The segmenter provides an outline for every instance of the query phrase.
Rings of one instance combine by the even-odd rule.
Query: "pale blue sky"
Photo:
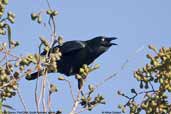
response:
[[[87,83],[95,83],[99,82],[109,75],[113,73],[118,71],[126,59],[133,55],[137,49],[143,46],[145,47],[149,44],[152,44],[158,47],[165,46],[170,46],[171,42],[171,6],[170,8],[171,1],[169,0],[122,0],[88,0],[84,1],[76,0],[54,0],[51,3],[53,8],[57,9],[60,13],[56,20],[57,22],[57,33],[63,36],[66,41],[71,40],[85,40],[101,35],[118,37],[118,40],[116,41],[119,45],[111,48],[111,49],[96,60],[95,62],[101,65],[100,69],[90,74],[90,76]],[[15,50],[18,55],[22,55],[30,53],[36,53],[38,50],[38,46],[40,42],[38,38],[41,35],[49,37],[49,33],[43,28],[34,22],[31,21],[30,16],[31,12],[36,12],[47,8],[45,0],[13,0],[9,2],[8,9],[16,13],[16,23],[12,25],[13,29],[13,39],[17,40],[21,42],[21,46]],[[128,93],[130,88],[137,88],[138,84],[133,77],[133,72],[139,67],[143,66],[147,60],[144,56],[149,52],[146,47],[144,50],[137,54],[136,54],[134,58],[129,61],[125,70],[120,73],[117,77],[111,80],[100,88],[97,92],[102,94],[105,98],[107,103],[106,105],[100,105],[95,108],[92,112],[87,112],[90,114],[101,114],[102,111],[120,111],[117,109],[117,105],[124,102],[124,99],[116,94],[117,90],[122,90]],[[68,113],[71,109],[72,105],[71,97],[66,83],[57,81],[57,76],[60,75],[56,73],[54,74],[50,74],[49,77],[50,82],[57,84],[59,88],[59,92],[53,95],[53,109],[61,108],[64,112],[64,114]],[[30,110],[35,110],[34,93],[35,81],[29,82],[23,78],[20,83],[21,83],[21,92]],[[18,110],[22,111],[24,109],[16,96],[7,102]],[[77,83],[73,76],[69,78],[73,83],[75,87]],[[86,112],[81,114],[88,114]]]

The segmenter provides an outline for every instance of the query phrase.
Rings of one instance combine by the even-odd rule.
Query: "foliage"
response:
[[[57,35],[56,30],[56,26],[55,19],[59,12],[51,7],[48,0],[47,0],[48,8],[47,10],[43,10],[36,13],[31,13],[31,19],[46,28],[49,27],[50,29],[50,38],[45,38],[43,35],[39,37],[40,41],[39,50],[36,54],[32,54],[21,56],[17,56],[11,52],[15,47],[19,46],[19,42],[12,40],[11,30],[11,24],[15,23],[15,14],[10,11],[5,12],[5,8],[8,3],[8,0],[0,0],[0,35],[3,37],[7,37],[7,41],[0,43],[0,107],[0,113],[2,113],[4,107],[9,109],[13,109],[13,107],[4,104],[4,101],[12,98],[17,94],[26,112],[30,111],[29,110],[20,93],[19,89],[22,85],[19,83],[22,78],[26,76],[30,76],[31,73],[36,71],[40,72],[43,77],[41,81],[41,87],[38,87],[38,83],[39,79],[37,79],[35,89],[35,101],[37,112],[41,111],[48,112],[52,111],[51,101],[51,95],[58,92],[58,85],[54,84],[48,82],[47,75],[48,71],[58,72],[58,67],[56,61],[60,60],[62,54],[58,48],[53,48],[57,45],[62,45],[64,40],[64,39],[61,35]],[[143,67],[134,72],[134,78],[138,81],[141,92],[139,92],[133,88],[130,92],[134,95],[130,97],[124,93],[118,90],[118,94],[122,96],[128,100],[124,105],[117,106],[123,111],[121,112],[126,112],[126,108],[128,108],[131,114],[138,114],[142,112],[146,112],[146,114],[167,114],[171,112],[171,102],[169,102],[169,96],[171,92],[171,48],[162,48],[158,51],[155,47],[150,45],[149,48],[155,53],[153,56],[148,53],[147,58],[151,61]],[[69,90],[71,94],[73,101],[73,106],[71,112],[68,114],[77,114],[87,110],[90,111],[100,104],[104,104],[106,103],[103,96],[100,94],[93,95],[96,89],[105,82],[114,77],[118,73],[112,74],[114,75],[108,77],[98,84],[89,84],[87,92],[84,88],[86,81],[90,73],[99,68],[99,65],[92,66],[84,65],[80,69],[79,74],[75,75],[76,79],[81,82],[81,87],[78,91],[76,97],[74,96],[71,82],[63,76],[59,76],[58,80],[65,82],[69,85]],[[48,88],[48,96],[45,96],[45,88]],[[143,96],[143,99],[140,101],[136,100],[139,96]],[[63,110],[56,110],[56,114],[61,114]],[[49,18],[47,22],[43,20],[45,16]],[[40,104],[42,101],[43,109],[40,109]],[[44,52],[45,56],[41,56],[40,52]],[[45,97],[47,97],[47,105],[45,102]],[[51,42],[47,40],[51,38]]]
[[[139,113],[144,111],[147,114],[167,114],[171,112],[171,102],[169,102],[169,99],[171,91],[171,48],[167,48],[163,47],[158,51],[155,47],[150,45],[149,48],[150,49],[155,53],[153,56],[149,54],[147,54],[147,58],[151,61],[142,68],[140,68],[136,71],[134,72],[134,76],[136,80],[140,83],[139,87],[141,88],[139,89],[145,89],[145,91],[139,92],[138,93],[135,89],[131,89],[131,91],[134,95],[133,97],[129,97],[125,94],[119,91],[118,90],[118,94],[128,99],[128,102],[124,105],[119,105],[119,109],[120,107],[124,113],[127,106],[130,110],[130,114],[139,114]],[[139,104],[138,101],[135,100],[139,95],[143,95],[143,98]]]
[[[43,77],[41,83],[41,87],[38,87],[38,82],[39,78],[37,79],[35,89],[35,93],[33,93],[35,96],[35,101],[37,112],[43,111],[45,112],[49,112],[53,111],[51,105],[52,100],[51,99],[51,94],[58,92],[58,88],[56,84],[49,83],[47,77],[48,71],[56,72],[58,71],[58,67],[56,63],[61,58],[62,54],[58,48],[53,48],[57,45],[63,45],[63,36],[57,35],[56,31],[56,27],[55,18],[59,13],[54,9],[52,9],[50,5],[48,0],[47,0],[48,8],[47,10],[43,10],[36,13],[32,13],[31,16],[32,21],[34,21],[46,28],[49,27],[50,29],[50,38],[45,38],[43,35],[38,38],[40,39],[39,52],[35,54],[30,54],[22,56],[18,56],[12,53],[13,49],[18,46],[19,46],[19,42],[11,39],[11,29],[10,24],[13,24],[15,21],[15,14],[10,11],[7,13],[7,17],[4,17],[5,11],[5,7],[8,3],[8,0],[0,0],[0,35],[8,37],[8,43],[4,42],[0,44],[0,98],[1,102],[0,107],[0,111],[6,111],[6,109],[14,110],[14,108],[10,106],[4,104],[4,101],[9,99],[17,94],[26,112],[30,111],[29,110],[22,97],[19,87],[23,87],[20,84],[20,80],[25,76],[29,77],[31,73],[38,71]],[[63,76],[59,76],[58,79],[65,82],[69,85],[69,89],[73,100],[73,107],[70,114],[80,113],[87,110],[91,111],[95,107],[99,104],[105,104],[104,97],[98,93],[95,97],[92,96],[95,91],[99,85],[98,86],[91,84],[88,85],[88,92],[83,92],[83,87],[85,86],[86,80],[88,77],[89,73],[99,68],[99,64],[91,67],[87,65],[83,65],[80,69],[80,73],[75,76],[76,79],[81,81],[81,87],[78,91],[76,98],[74,95],[71,82]],[[63,110],[56,110],[56,114],[61,114]],[[47,22],[42,19],[47,15],[48,19]],[[48,88],[48,96],[46,96],[45,88]],[[43,109],[40,109],[40,106],[41,101]],[[45,97],[47,97],[47,105],[45,102]],[[42,51],[45,55],[40,55]],[[49,42],[48,39],[52,39]],[[78,108],[80,104],[81,108]]]
[[[1,0],[0,3],[0,36],[1,34],[4,38],[7,35],[9,44],[9,48],[7,47],[7,43],[1,43],[0,46],[1,59],[0,62],[0,96],[1,104],[6,98],[10,98],[16,94],[15,90],[17,89],[17,79],[15,77],[17,74],[18,73],[14,71],[14,65],[13,61],[17,61],[18,58],[10,53],[10,49],[13,48],[14,48],[20,44],[16,41],[13,41],[11,38],[11,30],[10,23],[12,23],[12,25],[15,21],[15,14],[10,11],[8,12],[6,17],[4,17],[5,11],[5,7],[8,3],[8,0]],[[7,34],[6,33],[7,30]],[[10,59],[7,59],[8,58]]]

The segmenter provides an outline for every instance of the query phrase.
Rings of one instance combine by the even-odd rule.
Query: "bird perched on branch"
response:
[[[76,40],[64,42],[63,45],[59,45],[53,48],[59,48],[59,50],[62,54],[62,56],[60,60],[56,61],[57,67],[58,67],[57,72],[64,74],[67,76],[78,74],[80,69],[84,64],[88,65],[90,64],[97,58],[105,52],[113,45],[118,45],[110,41],[117,39],[116,37],[111,37],[99,36],[97,37],[96,37],[86,41],[82,41]],[[40,72],[36,72],[25,78],[28,80],[33,80],[40,76],[41,74]],[[42,56],[46,54],[47,52],[45,51],[41,53]],[[48,71],[48,73],[51,73],[51,71]],[[79,89],[80,87],[79,83],[78,83]]]

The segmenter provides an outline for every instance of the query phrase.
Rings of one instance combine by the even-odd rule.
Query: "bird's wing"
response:
[[[81,49],[85,48],[85,43],[81,41],[70,41],[65,43],[61,46],[59,46],[59,48],[60,50],[63,55],[69,53],[80,50]]]
[[[86,44],[82,41],[67,41],[69,42],[65,42],[62,46],[57,45],[59,46],[54,47],[54,49],[57,48],[59,48],[60,52],[64,55],[69,54],[67,53],[72,53],[81,49],[85,48]],[[41,54],[41,55],[45,55],[46,53],[44,50]]]

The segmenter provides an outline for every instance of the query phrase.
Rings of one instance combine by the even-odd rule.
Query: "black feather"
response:
[[[113,43],[111,43],[111,40],[115,40],[117,38],[113,37],[109,38],[110,37],[98,36],[100,37],[96,37],[90,40],[84,41],[77,41],[77,40],[65,42],[62,46],[57,46],[51,49],[52,53],[56,48],[59,48],[59,50],[62,54],[62,56],[60,60],[56,62],[57,64],[58,69],[57,70],[58,72],[67,75],[65,76],[69,76],[74,75],[79,73],[79,69],[85,64],[89,65],[90,64],[98,57],[109,49],[112,45],[117,45]],[[40,73],[36,72],[25,78],[28,80],[33,80],[39,77],[43,73],[39,72]],[[83,82],[82,80],[78,80],[78,85],[79,89],[81,87]],[[46,54],[47,52],[45,51],[41,53],[42,56]],[[51,71],[48,71],[48,73],[51,73]]]

